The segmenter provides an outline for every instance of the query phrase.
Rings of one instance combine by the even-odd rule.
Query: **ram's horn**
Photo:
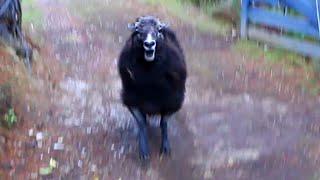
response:
[[[169,25],[165,23],[160,22],[160,20],[158,20],[158,24],[157,27],[158,25],[158,30],[162,30],[161,29],[169,27]]]
[[[140,23],[141,22],[136,21],[138,22],[130,23],[128,25],[128,29],[132,31],[136,31]]]

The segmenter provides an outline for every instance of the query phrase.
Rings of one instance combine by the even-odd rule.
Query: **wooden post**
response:
[[[247,34],[248,22],[248,11],[250,0],[242,0],[242,4],[241,17],[241,32],[240,34],[243,39],[247,38]]]

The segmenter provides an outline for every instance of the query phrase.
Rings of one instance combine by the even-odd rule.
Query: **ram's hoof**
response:
[[[144,135],[139,136],[139,147],[140,159],[145,160],[149,159],[150,157],[150,152],[147,138],[146,137],[145,133],[141,133],[144,134]]]
[[[161,156],[164,155],[170,156],[171,154],[171,149],[169,143],[163,143],[160,149],[160,154]]]
[[[150,155],[148,154],[140,154],[140,159],[144,161],[146,161],[150,159]]]

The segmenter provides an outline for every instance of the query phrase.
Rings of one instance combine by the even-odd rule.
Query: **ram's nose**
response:
[[[149,35],[148,33],[147,37],[144,42],[143,45],[146,50],[155,50],[156,42],[150,33]]]
[[[148,40],[144,41],[144,48],[147,50],[153,50],[154,49],[156,44],[155,40],[147,41]]]

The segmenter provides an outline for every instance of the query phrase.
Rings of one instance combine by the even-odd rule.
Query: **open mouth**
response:
[[[155,50],[145,50],[145,59],[148,61],[153,61],[155,57]]]

